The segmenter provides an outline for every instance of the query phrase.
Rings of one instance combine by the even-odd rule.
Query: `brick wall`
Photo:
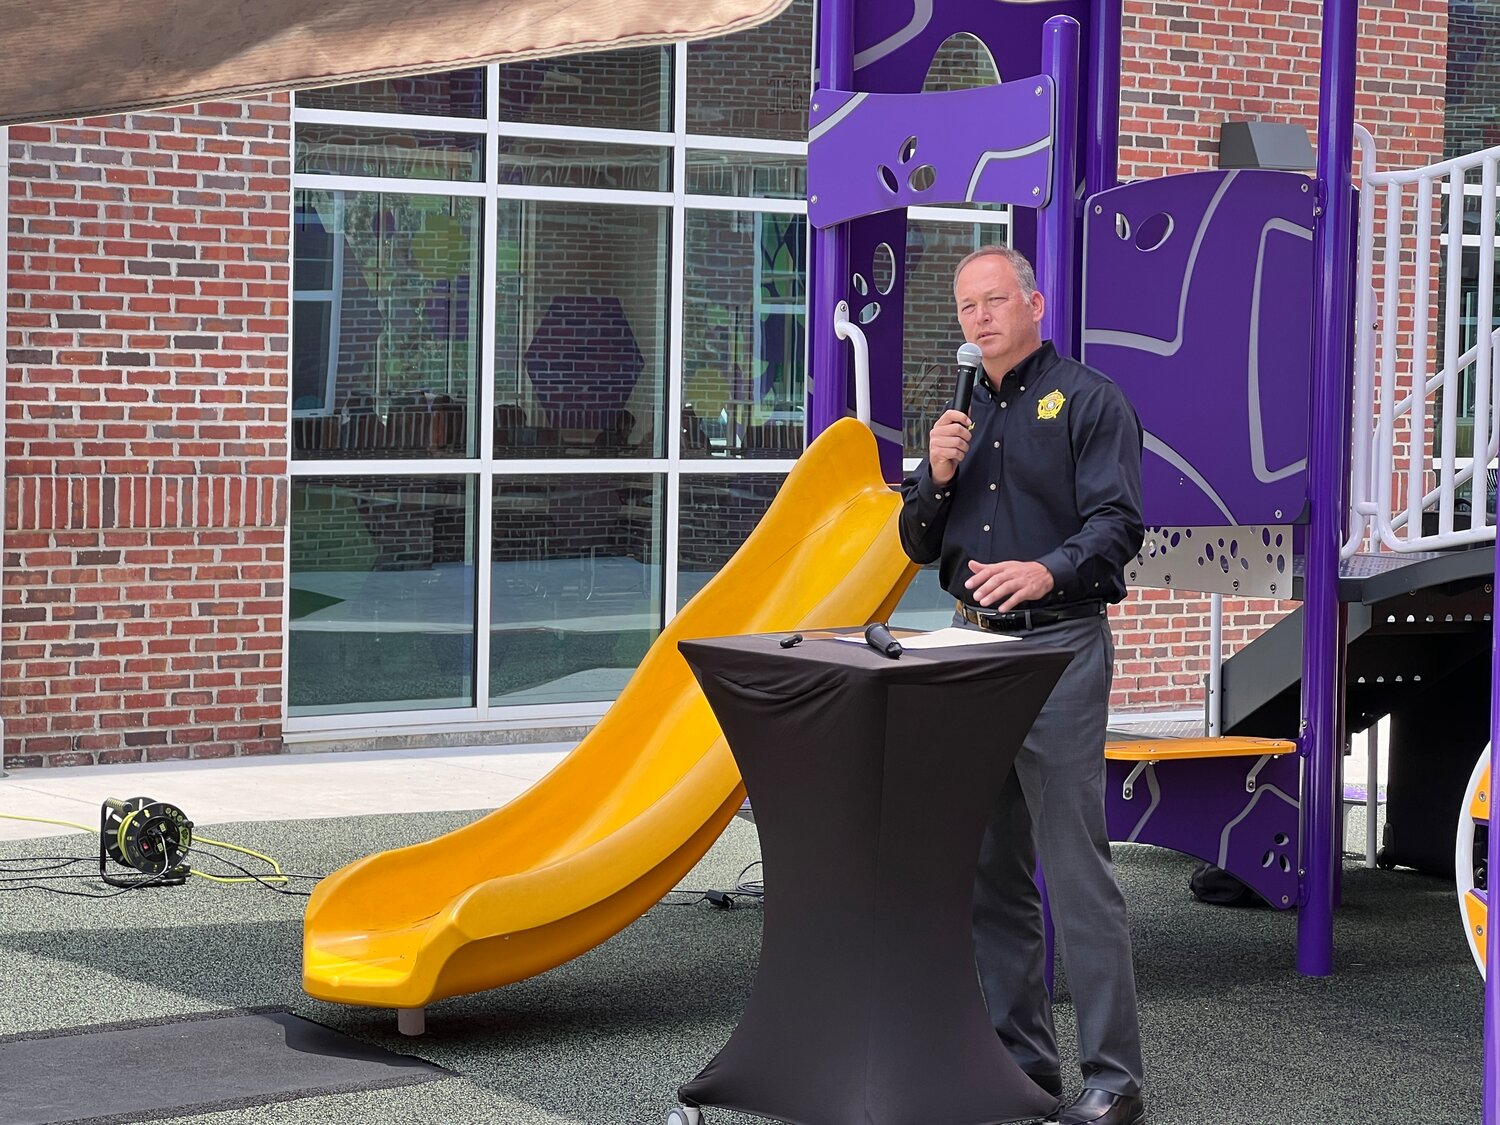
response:
[[[1123,21],[1120,175],[1127,180],[1217,167],[1219,125],[1226,119],[1284,120],[1305,125],[1316,144],[1320,5],[1312,0],[1265,0],[1245,6],[1126,0]],[[1375,135],[1380,169],[1423,166],[1442,159],[1448,5],[1441,0],[1377,0],[1362,7],[1356,119]],[[1114,708],[1169,711],[1201,706],[1208,663],[1208,598],[1180,597],[1162,590],[1135,590],[1115,612],[1117,655]],[[1226,598],[1223,648],[1227,657],[1275,623],[1294,603]],[[1409,338],[1410,323],[1402,325],[1402,338]]]
[[[283,97],[165,112],[11,128],[3,615],[0,680],[8,762],[28,766],[231,756],[280,750],[289,306],[289,99]]]

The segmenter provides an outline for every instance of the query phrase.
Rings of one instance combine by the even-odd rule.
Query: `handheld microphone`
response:
[[[968,415],[975,382],[983,359],[981,349],[975,344],[966,342],[957,349],[956,361],[958,365],[953,403],[953,409]]]
[[[893,659],[899,658],[903,650],[901,645],[892,635],[886,625],[876,622],[866,626],[864,633],[867,644],[881,654]]]

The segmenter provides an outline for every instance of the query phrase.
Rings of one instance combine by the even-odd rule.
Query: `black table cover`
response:
[[[684,1104],[719,1106],[800,1125],[981,1125],[1036,1118],[1051,1110],[1054,1102],[1022,1074],[999,1043],[984,1006],[972,958],[971,890],[984,823],[1026,733],[1071,656],[1068,651],[1017,641],[908,652],[893,661],[863,644],[812,638],[792,649],[780,648],[778,634],[680,642],[741,769],[760,834],[766,892],[761,960],[745,1013],[723,1050],[678,1093]]]

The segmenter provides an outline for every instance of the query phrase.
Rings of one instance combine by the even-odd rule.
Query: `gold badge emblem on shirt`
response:
[[[1037,410],[1037,417],[1041,420],[1052,420],[1058,417],[1066,400],[1060,390],[1054,390],[1038,401]]]

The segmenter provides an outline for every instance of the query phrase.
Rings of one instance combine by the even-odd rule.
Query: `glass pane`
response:
[[[686,221],[683,369],[682,456],[691,458],[712,456],[796,458],[802,451],[804,438],[805,286],[805,217],[736,211],[688,211]]]
[[[294,411],[326,411],[331,393],[327,379],[329,364],[332,300],[296,300],[293,306],[293,333],[299,344],[292,356],[292,406]]]
[[[330,295],[335,285],[335,239],[317,210],[301,206],[301,196],[295,213],[294,226],[295,253],[294,258],[294,288],[299,294],[314,291]]]
[[[690,134],[746,137],[806,141],[811,85],[813,27],[813,0],[793,0],[789,8],[774,20],[739,34],[689,43],[687,67],[687,127]]]
[[[678,555],[678,609],[682,608],[728,561],[749,536],[769,506],[785,478],[780,474],[721,474],[711,476],[683,477],[680,487],[681,508]]]
[[[670,108],[672,47],[646,47],[524,61],[499,67],[500,121],[507,122],[663,131],[671,130]]]
[[[670,219],[666,208],[500,200],[498,217],[494,450],[496,458],[635,456],[663,455],[662,420],[667,366],[667,300]]]
[[[1458,427],[1454,450],[1457,457],[1468,458],[1474,457],[1474,422],[1477,406],[1477,380],[1480,367],[1476,346],[1483,332],[1493,334],[1500,321],[1500,286],[1493,286],[1491,308],[1485,313],[1479,301],[1481,265],[1481,246],[1465,244],[1463,248],[1457,324],[1459,356],[1470,355],[1468,362],[1462,363],[1460,380],[1457,385],[1458,403]],[[1480,228],[1479,199],[1465,200],[1472,205],[1473,214],[1465,210],[1465,241],[1475,240]],[[1446,304],[1446,259],[1439,272],[1438,290]],[[1500,253],[1491,267],[1492,277],[1500,280]],[[1442,408],[1441,388],[1433,408],[1439,415]],[[1441,444],[1441,430],[1434,437],[1434,442]],[[1446,332],[1446,317],[1440,323],[1443,327],[1440,337]],[[1439,355],[1443,354],[1443,341],[1438,341]],[[1485,510],[1492,513],[1496,510],[1492,506]]]
[[[953,292],[953,272],[961,258],[978,246],[1005,241],[1005,228],[913,219],[908,222],[905,286],[905,323],[903,357],[904,446],[906,456],[926,456],[928,432],[953,395],[954,355],[964,338],[957,322]]]
[[[919,569],[890,619],[890,626],[928,630],[951,627],[956,599],[941,588],[937,564],[932,564]]]
[[[401,131],[326,124],[301,124],[297,125],[295,171],[350,176],[477,182],[484,180],[482,134],[410,130]]]
[[[481,68],[363,82],[322,89],[298,91],[294,97],[297,107],[365,112],[382,112],[470,118],[485,117],[485,69]]]
[[[801,199],[806,197],[806,161],[804,157],[713,151],[694,151],[687,154],[686,193],[694,194],[756,198]]]
[[[1500,79],[1495,66],[1497,33],[1494,8],[1489,4],[1447,4],[1445,92],[1443,119],[1443,154],[1445,159],[1468,155],[1496,145],[1500,132]]]
[[[654,191],[666,191],[671,189],[670,150],[662,147],[626,145],[599,145],[568,141],[502,137],[498,141],[499,178],[502,184]]]
[[[473,706],[475,649],[474,480],[470,477],[376,477],[293,477],[290,522],[289,712],[290,716]]]
[[[332,260],[328,305],[331,340],[310,317],[294,320],[293,365],[305,385],[331,387],[318,406],[327,417],[296,419],[293,425],[294,454],[303,459],[460,457],[477,453],[471,409],[476,383],[478,308],[473,282],[480,272],[480,202],[470,198],[384,193],[299,190],[295,276],[314,278],[326,253]],[[314,258],[303,266],[304,245]]]
[[[660,475],[551,475],[498,480],[494,486],[490,701],[499,704],[549,704],[611,700],[617,695],[662,627],[663,482]]]

